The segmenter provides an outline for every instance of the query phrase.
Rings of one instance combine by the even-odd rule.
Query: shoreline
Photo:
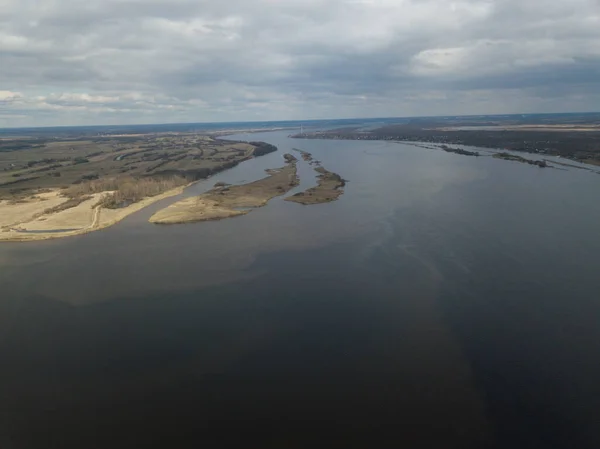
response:
[[[85,234],[101,230],[113,226],[133,214],[140,211],[153,204],[159,201],[182,194],[188,188],[199,181],[195,181],[186,185],[180,186],[155,196],[146,198],[125,208],[119,209],[108,209],[98,206],[92,209],[93,217],[92,222],[89,226],[74,230],[69,230],[64,232],[54,229],[48,229],[46,233],[43,230],[19,231],[12,228],[8,231],[0,231],[0,244],[7,242],[25,242],[49,240],[71,237]],[[110,215],[106,221],[101,220],[103,212]]]

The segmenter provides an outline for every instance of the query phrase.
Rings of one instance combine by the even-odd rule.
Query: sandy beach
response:
[[[91,198],[74,207],[58,212],[46,212],[52,208],[68,202],[68,198],[62,197],[59,189],[33,196],[21,203],[13,204],[7,201],[0,201],[0,241],[35,241],[79,235],[109,227],[119,222],[128,216],[160,200],[181,194],[187,186],[180,186],[156,196],[146,198],[127,207],[116,209],[108,209],[96,205],[101,197],[112,192],[105,192],[91,195]]]

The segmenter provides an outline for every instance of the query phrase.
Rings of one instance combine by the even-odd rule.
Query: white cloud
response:
[[[4,90],[0,90],[0,102],[13,102],[22,98],[24,96],[19,92],[15,92]]]
[[[49,0],[41,3],[33,0],[0,0],[0,126],[98,123],[251,120],[345,116],[392,116],[459,113],[509,112],[564,109],[591,110],[600,101],[600,8],[597,0],[557,0],[550,3],[540,0],[230,0]]]

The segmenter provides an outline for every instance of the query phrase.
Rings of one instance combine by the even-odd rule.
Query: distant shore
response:
[[[526,123],[525,118],[520,121],[514,117],[489,121],[481,121],[465,118],[454,118],[450,120],[435,118],[414,119],[404,123],[388,124],[378,128],[366,129],[359,127],[351,127],[299,133],[289,136],[292,138],[305,139],[354,140],[361,141],[388,141],[410,143],[463,146],[503,151],[511,151],[546,156],[553,156],[588,165],[600,166],[600,123],[594,118],[587,121],[582,119],[576,122]]]

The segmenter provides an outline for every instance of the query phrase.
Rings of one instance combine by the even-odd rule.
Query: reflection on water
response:
[[[600,348],[597,268],[600,261],[600,243],[595,237],[600,211],[597,175],[579,170],[551,171],[485,158],[473,158],[390,143],[372,142],[291,141],[284,132],[251,136],[278,145],[281,151],[246,163],[188,189],[184,196],[199,194],[217,182],[240,183],[264,177],[264,169],[283,165],[282,154],[294,147],[309,151],[329,169],[349,180],[345,194],[335,203],[306,207],[278,198],[242,217],[224,221],[166,227],[147,224],[148,217],[178,197],[153,206],[106,230],[65,240],[0,245],[0,399],[0,448],[64,447],[320,447],[600,447],[600,432],[594,422],[600,399],[596,357]],[[315,183],[312,167],[300,161],[298,166],[302,190]]]

